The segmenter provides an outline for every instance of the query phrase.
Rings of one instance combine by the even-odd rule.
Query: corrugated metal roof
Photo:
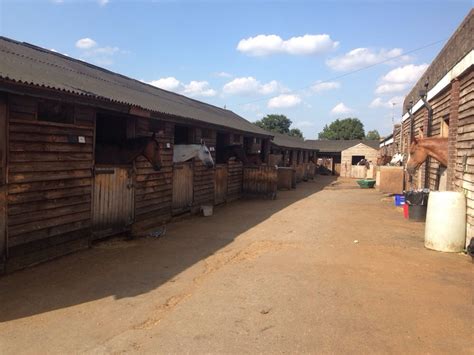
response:
[[[270,133],[274,135],[274,136],[272,140],[272,143],[279,147],[287,148],[308,149],[316,149],[307,144],[306,141],[298,137],[290,136],[289,135],[272,132]]]
[[[340,152],[347,149],[352,147],[360,143],[362,143],[374,149],[379,149],[379,140],[307,140],[306,143],[315,149],[319,149],[320,152]]]
[[[82,61],[65,56],[30,44],[15,41],[4,37],[0,37],[0,78],[22,83],[59,90],[71,93],[124,104],[137,106],[147,110],[188,118],[210,124],[217,125],[255,134],[271,136],[272,134],[251,123],[233,112],[173,93],[155,87]]]

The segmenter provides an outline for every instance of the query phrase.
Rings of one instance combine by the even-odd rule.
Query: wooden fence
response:
[[[258,167],[244,167],[243,172],[243,191],[244,195],[251,196],[260,196],[273,199],[276,198],[277,190],[278,177],[277,168],[273,166],[260,166]]]
[[[296,188],[296,172],[294,168],[290,167],[278,167],[278,172],[277,170],[278,178],[278,184],[277,182],[278,189],[285,189],[290,190]]]

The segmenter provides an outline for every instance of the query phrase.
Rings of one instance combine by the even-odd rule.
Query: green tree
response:
[[[322,132],[318,134],[319,139],[338,140],[364,139],[365,135],[364,127],[362,122],[357,118],[346,118],[344,119],[338,119],[328,125],[325,125]]]
[[[256,125],[266,130],[280,133],[285,134],[289,133],[292,121],[284,115],[274,114],[270,114],[255,122]]]
[[[367,132],[366,137],[367,140],[378,140],[380,139],[380,135],[378,131],[376,130],[372,130]]]
[[[303,134],[300,129],[296,128],[293,128],[289,130],[288,135],[297,137],[301,138],[305,138],[303,136]]]

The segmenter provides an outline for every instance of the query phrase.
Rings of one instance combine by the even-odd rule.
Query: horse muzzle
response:
[[[416,167],[408,167],[407,165],[406,170],[408,173],[408,174],[412,176],[415,175],[416,171]]]
[[[158,163],[159,164],[153,164],[153,168],[156,172],[157,171],[161,170],[162,166],[162,165]]]
[[[213,168],[214,167],[214,163],[212,162],[206,162],[205,164],[208,169]]]

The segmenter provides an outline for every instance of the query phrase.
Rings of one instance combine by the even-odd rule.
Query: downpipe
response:
[[[430,137],[431,136],[431,132],[433,115],[433,109],[431,105],[429,103],[427,99],[427,92],[428,82],[426,82],[425,85],[425,89],[419,91],[419,95],[422,101],[428,112],[428,123],[427,128],[426,137]],[[428,157],[426,162],[425,169],[425,176],[424,187],[427,188],[429,187],[429,169],[431,161],[431,157]]]

